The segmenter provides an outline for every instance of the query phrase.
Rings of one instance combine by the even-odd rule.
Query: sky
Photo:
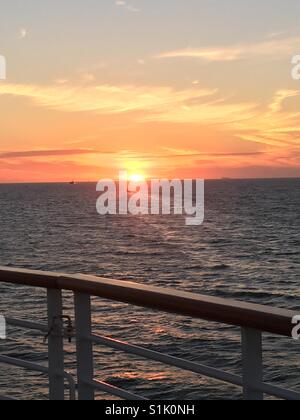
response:
[[[300,0],[221,0],[38,0],[2,0],[0,19],[0,54],[6,58],[6,80],[0,80],[0,182],[35,182],[96,181],[102,178],[115,178],[120,170],[153,178],[245,178],[300,177],[300,82],[291,77],[292,57],[300,54]]]

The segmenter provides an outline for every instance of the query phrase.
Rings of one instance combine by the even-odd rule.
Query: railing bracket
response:
[[[73,322],[70,316],[64,315],[65,316],[57,317],[53,317],[51,325],[48,332],[45,336],[43,342],[45,344],[46,344],[50,335],[53,335],[65,338],[67,338],[69,343],[71,343],[75,335],[75,328],[73,324]]]

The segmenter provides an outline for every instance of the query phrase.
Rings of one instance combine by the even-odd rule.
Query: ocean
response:
[[[299,310],[300,252],[300,179],[284,180],[228,180],[206,181],[205,222],[200,226],[186,226],[184,216],[99,216],[96,211],[97,192],[95,184],[44,184],[0,185],[0,265],[61,272],[93,274],[105,277],[131,281],[285,308]],[[93,298],[93,318],[96,332],[190,360],[241,374],[240,337],[239,329],[189,318],[165,314]],[[237,399],[241,397],[240,389],[209,379],[100,347],[95,347],[95,369],[97,378],[152,399]],[[264,340],[265,381],[300,391],[300,351],[299,342],[266,334]],[[42,321],[46,320],[46,300],[44,290],[0,284],[0,315]],[[47,398],[47,379],[39,375],[2,365],[0,373],[0,393],[20,399]],[[10,327],[7,341],[0,341],[0,353],[43,364],[47,362],[46,348],[40,335]],[[66,368],[72,372],[74,368],[74,344],[66,344]],[[65,292],[65,311],[73,316],[71,295]]]

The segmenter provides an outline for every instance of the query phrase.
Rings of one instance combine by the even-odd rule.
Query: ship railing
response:
[[[7,316],[6,321],[8,325],[39,331],[46,335],[48,346],[48,368],[30,362],[1,355],[0,362],[45,374],[49,379],[49,400],[65,400],[67,382],[70,399],[94,400],[96,391],[100,391],[125,400],[147,400],[144,397],[95,379],[95,370],[93,349],[95,345],[100,345],[145,359],[157,362],[242,388],[244,400],[263,400],[266,395],[286,400],[300,400],[300,393],[264,382],[263,361],[263,332],[292,339],[293,319],[297,314],[289,310],[202,295],[129,282],[79,274],[75,275],[0,267],[0,284],[6,283],[47,289],[48,324],[45,325],[27,320],[13,319]],[[92,312],[91,297],[96,297],[163,312],[239,327],[241,331],[241,342],[242,376],[186,360],[112,338],[94,334],[92,330]],[[74,335],[76,342],[76,381],[65,369],[64,338],[71,339]],[[73,329],[72,319],[64,315],[62,291],[71,291],[74,295],[74,309],[75,325]],[[1,308],[0,313],[6,317],[6,308]]]

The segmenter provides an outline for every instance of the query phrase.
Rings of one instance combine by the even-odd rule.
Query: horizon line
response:
[[[236,178],[232,177],[214,178],[175,178],[181,180],[179,181],[184,181],[184,179],[192,179],[194,182],[198,179],[204,179],[204,181],[232,181],[255,180],[300,180],[300,175],[297,177],[254,177]],[[0,181],[0,185],[45,185],[70,184],[70,181],[35,181],[13,182],[15,181],[9,182],[4,182]],[[76,181],[76,184],[96,184],[100,181],[82,181],[78,180],[80,181]],[[115,181],[119,181],[118,177],[117,179],[110,178]],[[169,179],[165,177],[163,178],[154,178],[157,179]],[[150,179],[144,181],[150,181]]]

